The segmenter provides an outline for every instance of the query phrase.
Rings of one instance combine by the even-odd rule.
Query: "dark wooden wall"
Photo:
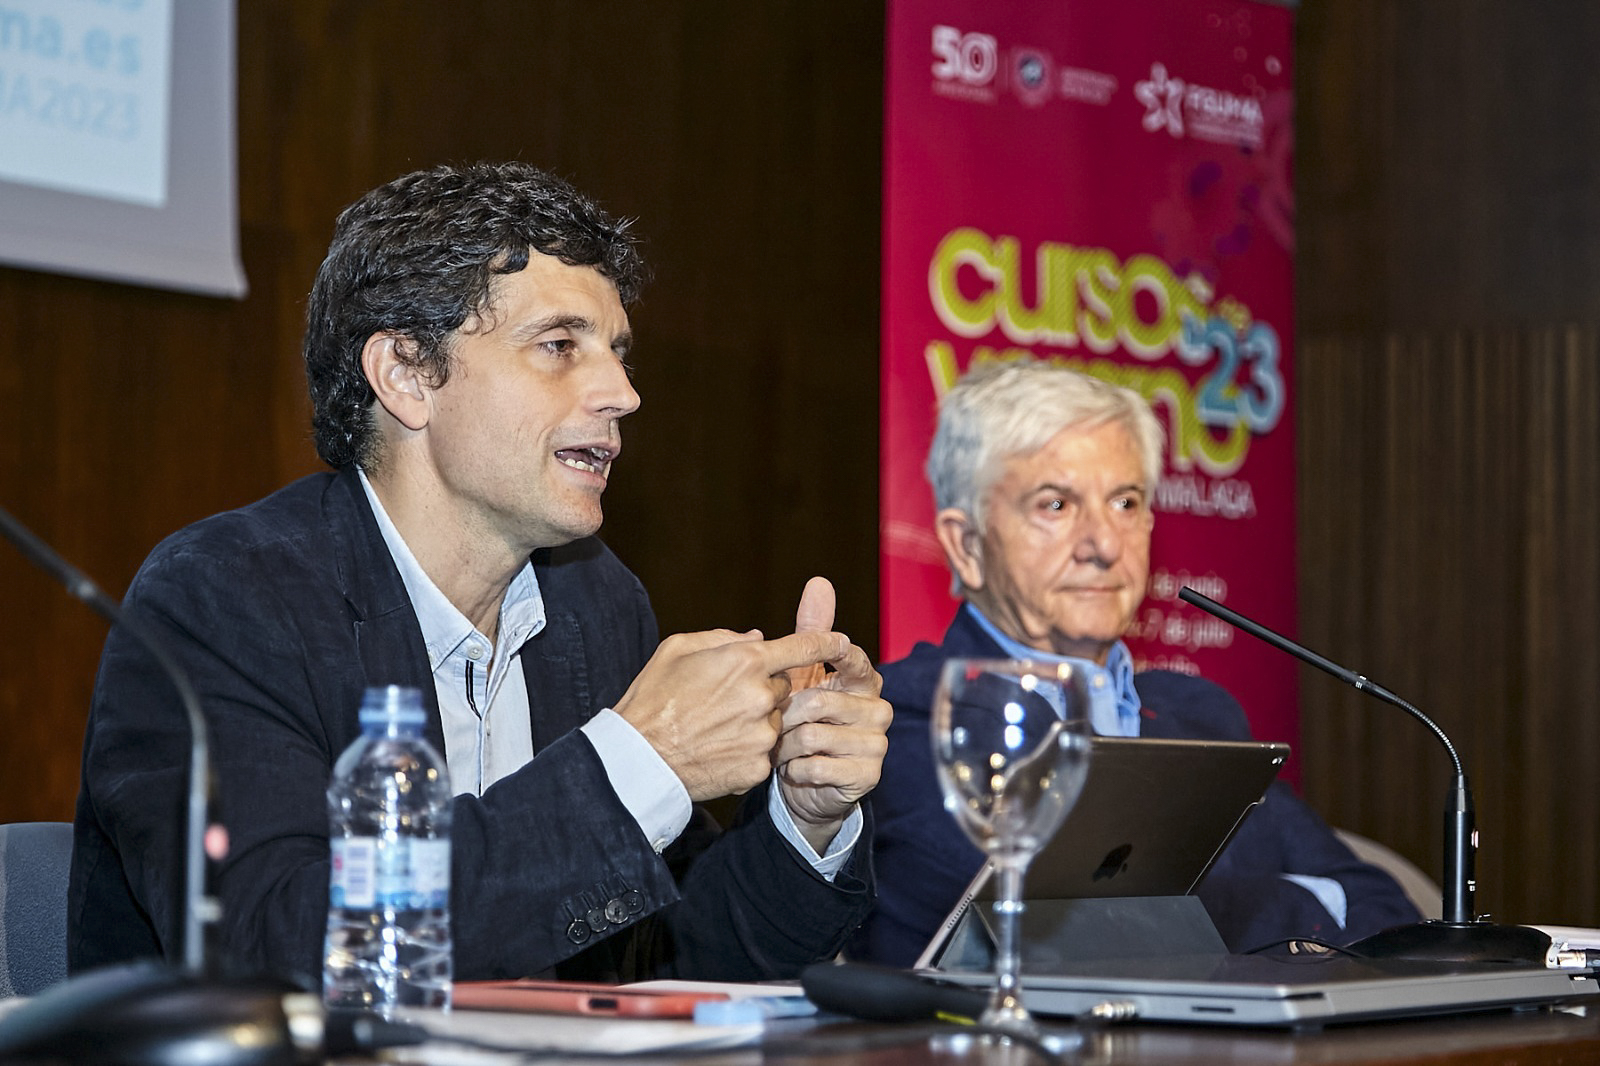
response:
[[[608,490],[606,538],[647,582],[666,631],[721,626],[785,631],[806,578],[824,572],[840,586],[839,626],[872,641],[876,628],[876,443],[883,13],[878,3],[688,3],[497,0],[469,3],[248,0],[238,6],[238,134],[243,253],[252,293],[238,303],[0,268],[1,502],[117,596],[151,547],[173,529],[317,469],[298,348],[305,295],[340,207],[374,185],[422,165],[487,158],[525,158],[567,176],[619,214],[636,216],[658,279],[633,313],[641,409],[625,426],[627,448]],[[70,818],[81,733],[104,626],[0,545],[0,821]]]
[[[1482,831],[1479,908],[1511,920],[1600,924],[1600,399],[1600,82],[1590,58],[1600,44],[1600,7],[1578,0],[1513,5],[1483,0],[1341,0],[1305,3],[1298,19],[1298,374],[1302,639],[1370,675],[1429,713],[1455,739],[1474,782]],[[1448,765],[1441,747],[1417,724],[1310,669],[1302,676],[1302,762],[1306,794],[1332,820],[1391,842],[1437,876]]]
[[[628,448],[609,489],[606,537],[651,587],[664,628],[783,626],[805,576],[823,571],[841,585],[841,626],[875,649],[877,364],[882,7],[878,0],[723,2],[255,0],[239,4],[239,170],[247,301],[212,300],[0,268],[0,501],[117,595],[156,540],[191,519],[246,502],[315,467],[297,350],[303,299],[339,207],[375,183],[437,160],[522,157],[564,173],[620,213],[638,216],[659,276],[634,314],[643,409],[626,426]],[[1600,749],[1600,365],[1600,79],[1589,68],[1600,43],[1600,15],[1586,2],[1308,0],[1299,11],[1299,387],[1303,638],[1412,698],[1454,734],[1473,772],[1486,833],[1481,904],[1512,917],[1600,925],[1600,806],[1592,798]],[[0,821],[69,818],[83,718],[104,627],[5,550],[0,550]],[[1423,731],[1315,674],[1302,679],[1306,792],[1333,820],[1389,841],[1435,872],[1446,767]]]

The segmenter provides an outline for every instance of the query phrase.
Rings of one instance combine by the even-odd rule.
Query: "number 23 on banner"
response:
[[[1228,428],[1242,424],[1256,434],[1263,434],[1276,427],[1285,407],[1286,391],[1279,362],[1280,347],[1276,333],[1268,323],[1256,321],[1241,336],[1219,315],[1203,320],[1186,313],[1175,350],[1180,359],[1191,366],[1204,365],[1215,355],[1217,367],[1200,382],[1195,399],[1196,416],[1205,425]],[[1248,371],[1248,388],[1239,388],[1236,379],[1242,368]]]

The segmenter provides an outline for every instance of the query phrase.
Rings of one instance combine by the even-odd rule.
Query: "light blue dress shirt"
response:
[[[1091,660],[1060,655],[1027,646],[1005,634],[974,606],[968,602],[963,607],[1009,658],[1031,659],[1048,663],[1068,663],[1081,672],[1085,678],[1090,705],[1090,722],[1095,733],[1102,736],[1137,737],[1140,731],[1140,700],[1135,689],[1131,654],[1123,642],[1117,641],[1113,646],[1103,667]]]
[[[521,647],[545,626],[545,610],[532,563],[525,564],[510,584],[500,608],[498,648],[462,615],[426,574],[382,506],[364,472],[358,469],[361,483],[419,621],[428,653],[443,725],[446,764],[455,793],[479,795],[532,759],[531,717],[525,676],[520,666]],[[692,802],[680,779],[643,736],[611,708],[603,709],[581,727],[599,756],[611,786],[658,853],[681,834],[692,814]],[[775,783],[769,791],[769,813],[780,832],[816,870],[831,882],[846,862],[860,835],[863,820],[859,807],[853,810],[823,856],[819,856],[799,831]]]

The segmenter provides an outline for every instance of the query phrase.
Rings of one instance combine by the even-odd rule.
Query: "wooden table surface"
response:
[[[1060,1062],[1074,1066],[1137,1066],[1218,1063],[1300,1064],[1321,1063],[1445,1064],[1469,1066],[1600,1063],[1600,1007],[1493,1012],[1455,1017],[1355,1024],[1304,1032],[1146,1024],[1076,1029],[1066,1025],[1052,1029],[1069,1043]],[[708,1063],[792,1063],[796,1066],[906,1066],[929,1063],[944,1066],[1046,1066],[1046,1059],[1024,1048],[990,1048],[953,1028],[839,1023],[779,1037],[767,1051],[752,1049],[738,1056],[719,1055],[687,1060]]]

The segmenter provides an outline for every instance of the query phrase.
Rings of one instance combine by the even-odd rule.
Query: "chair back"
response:
[[[66,978],[66,949],[68,882],[74,827],[65,821],[0,824],[0,997],[34,994]]]

